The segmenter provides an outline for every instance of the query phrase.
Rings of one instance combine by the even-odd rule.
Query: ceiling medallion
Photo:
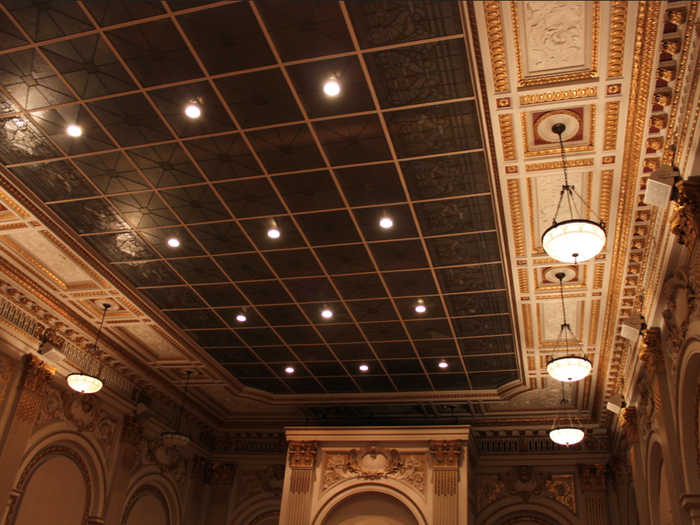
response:
[[[562,382],[573,382],[578,381],[586,377],[591,373],[592,367],[591,363],[583,353],[583,349],[580,349],[580,355],[576,355],[573,348],[569,349],[569,343],[578,346],[576,338],[567,322],[564,300],[563,289],[563,281],[565,274],[562,272],[555,274],[560,283],[560,290],[562,306],[563,321],[554,352],[563,347],[564,356],[555,358],[553,354],[547,365],[547,372],[552,378]]]
[[[113,304],[111,301],[105,300],[102,305],[104,310],[103,311],[101,322],[96,337],[95,342],[88,351],[88,355],[87,366],[96,362],[100,363],[98,369],[94,375],[90,373],[86,370],[76,373],[69,374],[66,379],[69,386],[73,390],[82,394],[93,394],[99,392],[103,386],[103,382],[99,377],[102,367],[101,363],[97,361],[98,357],[98,349],[97,345],[99,340],[104,323],[107,311]]]
[[[586,261],[598,255],[606,243],[605,225],[576,190],[574,186],[569,184],[568,173],[563,138],[567,133],[567,127],[561,123],[557,123],[552,126],[552,132],[558,135],[564,173],[564,184],[561,191],[559,201],[551,227],[544,232],[542,239],[543,248],[551,257],[558,261],[568,263],[576,263]],[[587,210],[598,218],[598,222],[576,217],[583,217],[583,209],[579,209],[579,202]],[[557,220],[562,209],[572,218],[560,222]]]
[[[551,143],[559,143],[559,134],[554,130],[554,126],[561,123],[565,128],[562,133],[562,140],[566,141],[576,137],[581,130],[583,124],[581,116],[574,112],[569,110],[558,110],[548,112],[538,118],[534,125],[534,135],[539,139]]]

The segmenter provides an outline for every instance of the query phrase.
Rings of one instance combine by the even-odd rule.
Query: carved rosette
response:
[[[650,373],[659,373],[665,371],[665,367],[663,353],[661,345],[661,330],[657,327],[652,327],[643,331],[642,343],[640,349],[639,356],[644,365]]]
[[[607,464],[594,464],[592,465],[579,465],[579,474],[582,486],[582,490],[587,491],[606,491],[606,482]]]
[[[43,396],[49,383],[55,374],[56,368],[50,366],[34,355],[30,355],[25,365],[22,381],[23,387],[39,396]]]
[[[460,454],[462,450],[462,444],[461,440],[445,440],[441,442],[437,441],[430,441],[429,447],[433,460],[433,469],[438,470],[456,470],[458,467]]]
[[[639,442],[639,434],[637,422],[637,412],[636,407],[626,407],[622,412],[622,419],[621,426],[626,435],[628,442]]]
[[[288,450],[289,452],[289,464],[292,469],[313,469],[314,467],[318,446],[318,441],[312,441],[308,442],[304,441],[299,442],[290,442]]]

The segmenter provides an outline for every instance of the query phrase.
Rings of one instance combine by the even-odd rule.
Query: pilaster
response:
[[[434,513],[433,525],[451,525],[458,522],[458,511],[459,457],[462,450],[462,440],[443,441],[430,441],[429,446],[430,453],[433,459],[433,477],[434,495],[433,499]]]
[[[308,525],[312,493],[311,489],[317,451],[319,445],[317,441],[291,441],[289,445],[289,462],[291,475],[289,489],[283,497],[282,506],[282,514],[279,522],[288,525]]]
[[[230,498],[236,470],[236,463],[225,463],[215,462],[211,464],[211,476],[210,485],[211,489],[209,503],[208,525],[226,525]]]
[[[190,482],[187,496],[185,500],[184,525],[198,525],[202,509],[202,504],[204,493],[204,487],[212,464],[199,455],[194,455],[192,462],[192,469],[190,473]]]
[[[138,453],[138,446],[142,436],[143,426],[132,414],[127,414],[124,418],[120,438],[120,442],[116,464],[107,495],[104,525],[120,525],[126,499],[129,480],[132,474],[132,470]]]
[[[609,521],[608,517],[609,515],[606,480],[607,464],[594,464],[592,465],[579,465],[579,476],[584,497],[588,522],[598,525],[608,525]]]

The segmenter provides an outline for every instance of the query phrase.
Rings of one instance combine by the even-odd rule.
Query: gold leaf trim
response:
[[[516,160],[515,146],[513,124],[513,115],[509,113],[507,114],[502,114],[498,116],[503,148],[503,158],[507,161],[512,161]]]
[[[611,1],[611,17],[610,44],[608,64],[608,78],[613,78],[622,76],[624,54],[628,1]]]
[[[600,311],[601,305],[601,300],[597,299],[592,302],[591,313],[591,318],[588,345],[593,347],[597,341],[599,322]]]
[[[501,92],[509,90],[503,27],[500,8],[500,2],[484,2],[484,10],[492,69],[494,84],[494,88],[496,92]]]
[[[605,125],[604,130],[604,143],[603,147],[604,151],[607,151],[616,149],[617,142],[618,120],[619,122],[620,101],[612,101],[606,103]]]
[[[554,161],[550,162],[530,164],[526,165],[526,172],[540,171],[558,169],[563,169],[563,161]],[[567,167],[577,167],[590,166],[594,165],[594,158],[587,158],[585,159],[577,159],[567,160]]]
[[[520,96],[520,105],[526,105],[543,103],[566,100],[595,97],[597,96],[597,87],[589,87],[585,88],[572,89],[560,91],[525,95]]]
[[[593,288],[595,289],[602,288],[604,279],[605,271],[605,263],[598,263],[594,265],[594,269]]]
[[[526,255],[524,239],[524,227],[522,209],[522,205],[519,188],[519,180],[510,178],[507,182],[510,207],[513,228],[515,251],[516,256],[521,257]]]
[[[518,271],[519,288],[521,294],[525,294],[529,293],[529,289],[527,275],[527,268],[519,268]]]
[[[526,347],[531,348],[533,347],[532,315],[531,310],[531,305],[528,303],[522,304],[523,323],[525,334],[525,341]]]

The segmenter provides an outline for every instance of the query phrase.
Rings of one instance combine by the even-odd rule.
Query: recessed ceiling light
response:
[[[201,110],[198,105],[194,104],[191,104],[187,106],[185,110],[185,114],[190,118],[198,118],[201,114]]]
[[[67,127],[66,131],[69,135],[73,137],[77,137],[81,136],[82,132],[82,130],[80,126],[75,125],[71,125]]]
[[[289,374],[294,373],[295,369],[291,366],[289,366],[285,368],[285,372]]]
[[[180,244],[179,240],[175,238],[170,238],[167,242],[170,247],[178,247]]]
[[[392,219],[388,218],[385,217],[380,220],[380,226],[385,229],[391,228],[393,226],[393,222]]]
[[[369,369],[368,365],[363,364],[359,366],[359,370],[363,372],[365,372],[369,370]]]
[[[14,118],[13,121],[17,128],[22,128],[26,127],[26,122],[19,118]]]
[[[337,81],[333,80],[328,80],[325,84],[323,88],[324,92],[329,96],[337,96],[340,92],[340,86]]]
[[[326,309],[322,311],[321,315],[325,318],[331,318],[333,315],[332,311],[328,310],[330,309]]]
[[[419,304],[415,307],[415,311],[418,313],[422,313],[426,312],[426,306],[423,304]]]
[[[274,228],[270,228],[272,229],[268,230],[267,235],[271,238],[275,239],[280,237],[280,231]]]
[[[246,316],[242,314],[238,314],[236,317],[236,320],[239,322],[244,322],[247,320]]]
[[[447,362],[445,360],[441,360],[438,365],[440,368],[444,369],[448,367],[449,366]]]

